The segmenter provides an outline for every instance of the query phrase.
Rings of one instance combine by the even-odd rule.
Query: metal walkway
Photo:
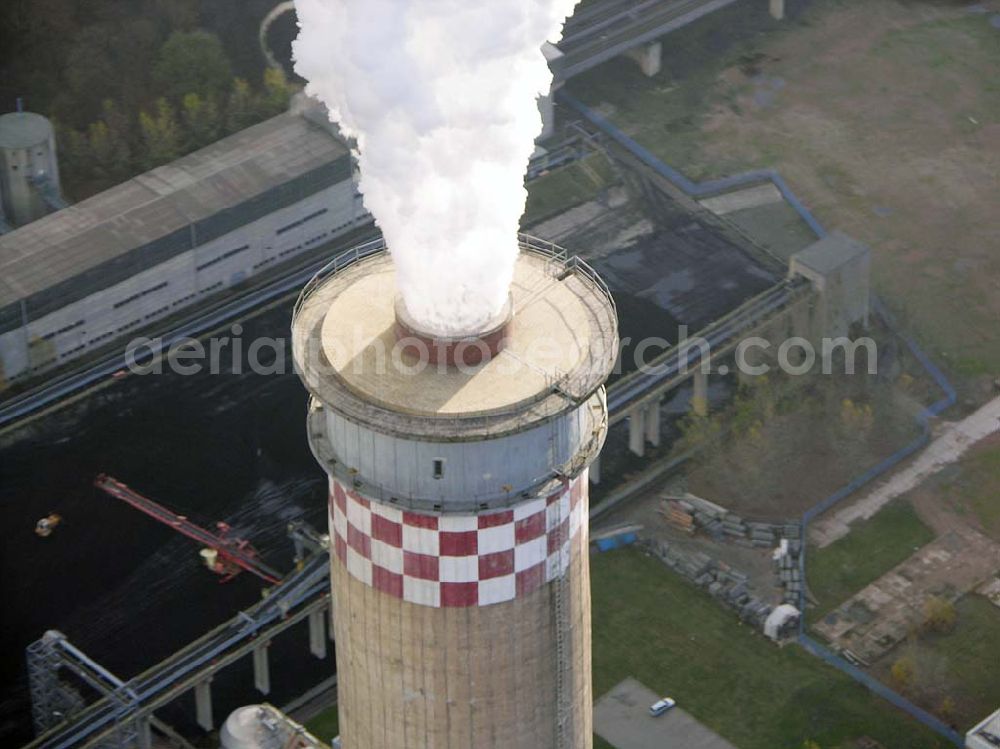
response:
[[[737,346],[741,338],[811,291],[811,284],[803,277],[783,281],[760,294],[697,333],[685,342],[672,347],[641,369],[617,381],[608,391],[609,424],[614,424],[626,418],[632,408],[656,397],[678,385],[696,372],[702,363],[703,355],[707,353],[712,358],[726,354]],[[709,345],[705,353],[697,342],[702,339]]]
[[[329,605],[329,558],[325,553],[310,556],[301,569],[290,574],[259,603],[239,614],[147,671],[125,682],[109,684],[112,688],[108,694],[27,745],[28,749],[63,749],[92,745],[101,741],[116,743],[115,736],[133,740],[141,732],[137,727],[140,721],[149,718],[153,711],[172,701],[205,679],[208,673],[216,671],[246,656],[259,641],[265,642],[279,633]],[[51,657],[62,658],[64,648],[59,648]],[[64,660],[63,665],[72,668],[71,662]]]
[[[567,22],[562,39],[557,46],[564,55],[550,65],[557,79],[566,80],[643,44],[651,42],[702,17],[736,2],[736,0],[609,0],[581,9]]]

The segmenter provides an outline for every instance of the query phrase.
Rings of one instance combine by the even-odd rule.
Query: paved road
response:
[[[660,697],[634,679],[629,678],[619,684],[597,702],[594,711],[595,732],[618,749],[736,749],[733,745],[702,724],[680,707],[676,707],[656,719],[649,714],[648,708]]]
[[[958,459],[978,441],[1000,430],[1000,397],[997,397],[963,420],[946,425],[935,439],[908,465],[895,473],[869,493],[846,506],[812,523],[810,527],[810,536],[820,548],[824,547],[849,533],[851,523],[870,518],[890,501],[914,488],[927,478]]]

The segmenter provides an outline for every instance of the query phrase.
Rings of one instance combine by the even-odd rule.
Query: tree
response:
[[[211,99],[222,94],[230,83],[232,76],[231,65],[220,41],[215,35],[202,30],[190,32],[175,32],[169,37],[160,50],[154,69],[154,80],[162,93],[176,102],[188,93],[195,93],[205,99]]]
[[[100,121],[105,127],[107,141],[103,160],[98,160],[97,164],[109,178],[113,184],[129,178],[133,174],[132,153],[132,124],[127,117],[112,100],[105,100],[102,105],[102,113]]]
[[[55,126],[60,165],[60,170],[64,176],[63,183],[72,182],[74,177],[86,174],[93,168],[92,153],[91,153],[87,136],[76,130],[56,121]]]
[[[185,96],[182,102],[181,117],[184,129],[184,145],[186,151],[192,151],[207,145],[218,139],[221,126],[221,121],[218,108],[212,99],[205,100],[197,94],[191,93]]]
[[[227,102],[225,125],[226,133],[233,133],[255,124],[258,120],[255,110],[255,98],[247,81],[241,77],[234,80]]]
[[[140,128],[145,152],[141,160],[143,168],[147,170],[176,159],[180,155],[181,149],[181,143],[180,132],[173,109],[167,100],[162,98],[157,101],[156,113],[152,115],[144,111],[140,115]]]
[[[263,93],[259,98],[258,111],[261,120],[273,117],[286,111],[293,91],[283,71],[279,68],[268,68],[264,74],[263,84],[264,88]]]
[[[931,596],[924,602],[924,628],[928,631],[944,634],[953,630],[957,620],[957,613],[953,604],[936,596]]]
[[[152,98],[160,95],[151,85],[151,71],[164,36],[153,19],[144,17],[122,19],[115,25],[112,38],[113,60],[115,67],[117,82],[116,88],[121,93],[116,102],[127,112],[135,113]]]
[[[941,719],[947,722],[951,722],[955,716],[955,705],[954,701],[951,697],[946,695],[940,703],[936,712]]]
[[[890,674],[891,680],[894,687],[903,692],[912,686],[915,676],[915,665],[911,656],[902,656],[893,663]]]
[[[107,176],[108,166],[112,161],[112,145],[108,126],[102,121],[97,121],[89,126],[86,137],[91,159],[93,159],[94,169],[100,176]]]
[[[165,20],[169,28],[188,31],[194,28],[197,24],[199,11],[198,6],[198,0],[156,0],[156,7],[158,12]]]
[[[119,77],[110,47],[111,29],[102,25],[94,25],[85,28],[76,37],[65,58],[64,75],[67,84],[68,104],[61,113],[66,120],[79,128],[99,117],[101,101],[115,96]]]

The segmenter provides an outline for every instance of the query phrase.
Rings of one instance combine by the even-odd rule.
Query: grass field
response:
[[[665,570],[660,563],[633,550],[609,552],[592,559],[594,638],[594,696],[599,696],[630,675],[655,691],[671,694],[697,718],[742,749],[799,749],[807,739],[817,742],[824,749],[847,749],[856,738],[868,735],[892,749],[920,749],[948,746],[942,739],[878,699],[844,675],[794,646],[778,649],[738,621],[712,599]]]
[[[338,709],[336,705],[328,708],[311,720],[306,723],[306,728],[315,736],[321,740],[328,742],[339,734],[339,720]],[[613,749],[615,748],[595,734],[594,739],[594,749]]]
[[[822,549],[810,548],[806,558],[806,572],[809,588],[820,604],[810,616],[817,620],[869,584],[912,555],[915,550],[933,540],[935,534],[920,519],[911,505],[904,501],[897,501],[888,505],[868,520],[854,525],[847,536]]]
[[[529,195],[526,210],[522,220],[522,226],[528,227],[594,198],[597,193],[609,186],[615,181],[615,174],[604,155],[594,153],[579,161],[557,169],[528,183],[527,187]]]
[[[930,351],[962,378],[963,393],[977,400],[986,398],[990,379],[1000,372],[1000,298],[995,281],[1000,275],[1000,256],[991,251],[998,228],[997,205],[1000,199],[1000,81],[995,74],[998,33],[988,19],[1000,10],[1000,0],[987,0],[975,14],[958,3],[814,0],[798,20],[775,24],[757,3],[737,3],[669,36],[661,75],[647,80],[629,60],[617,59],[570,82],[570,91],[605,114],[668,163],[698,180],[763,167],[775,167],[823,223],[854,235],[872,247],[875,285],[906,324],[911,325]]]
[[[338,707],[335,704],[305,723],[305,728],[320,740],[328,743],[339,734],[339,720]]]
[[[910,657],[914,665],[914,684],[906,695],[922,706],[946,720],[953,721],[964,731],[995,710],[1000,701],[1000,675],[992,665],[1000,663],[1000,610],[981,596],[970,595],[957,603],[957,623],[953,632],[945,635],[925,635],[895,650],[875,665],[876,674],[883,680],[888,679],[892,664],[900,657]],[[949,709],[943,709],[946,701],[950,701]]]
[[[947,469],[929,483],[926,491],[933,492],[938,501],[950,506],[955,512],[966,516],[992,538],[1000,540],[1000,440],[991,440],[973,449],[955,465]]]

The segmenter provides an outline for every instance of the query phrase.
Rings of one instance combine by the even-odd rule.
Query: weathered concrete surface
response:
[[[650,706],[662,697],[630,677],[620,683],[596,703],[594,711],[594,722],[595,732],[618,749],[736,749],[733,745],[706,727],[678,706],[657,718],[652,717],[648,711]]]
[[[727,215],[734,212],[783,202],[784,198],[776,186],[772,183],[768,182],[705,199],[700,201],[701,205],[717,215]]]
[[[1000,545],[972,528],[957,528],[920,549],[908,559],[845,602],[814,628],[837,647],[849,649],[866,661],[874,661],[923,624],[925,602],[932,596],[954,602],[1000,570]]]

